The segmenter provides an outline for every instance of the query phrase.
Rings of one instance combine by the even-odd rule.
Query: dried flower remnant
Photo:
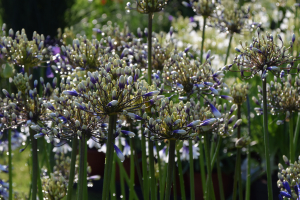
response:
[[[251,78],[258,73],[259,73],[263,80],[268,76],[268,72],[272,72],[274,75],[279,76],[283,73],[283,74],[290,73],[290,72],[294,63],[297,59],[290,55],[290,50],[294,43],[295,39],[295,35],[293,35],[292,40],[289,47],[285,47],[282,40],[280,35],[277,36],[281,44],[277,44],[276,39],[275,41],[272,34],[266,33],[266,36],[262,35],[260,37],[260,30],[258,27],[257,32],[258,37],[253,37],[252,41],[250,45],[248,45],[247,41],[244,45],[240,42],[242,49],[236,48],[235,49],[238,53],[234,60],[234,64],[237,64],[238,70],[241,74],[242,78]],[[224,69],[229,69],[234,65],[229,65],[224,67]],[[284,64],[288,64],[288,67],[283,66]]]
[[[238,105],[241,105],[246,101],[247,95],[249,91],[249,84],[247,83],[245,84],[234,84],[232,87],[230,92],[231,94],[232,100],[233,98],[232,102]]]

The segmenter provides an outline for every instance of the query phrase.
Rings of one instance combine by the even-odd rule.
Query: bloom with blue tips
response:
[[[143,120],[143,118],[133,113],[127,113],[127,114],[131,119],[136,120]]]
[[[73,91],[63,91],[62,95],[63,94],[73,96],[79,96],[79,95],[76,90],[71,90]]]
[[[125,159],[125,158],[123,154],[119,148],[115,145],[114,144],[114,148],[115,150],[117,155],[121,161],[122,163]]]
[[[209,102],[208,103],[211,109],[211,111],[216,118],[220,118],[222,116],[218,109],[217,108],[216,109],[214,105]]]

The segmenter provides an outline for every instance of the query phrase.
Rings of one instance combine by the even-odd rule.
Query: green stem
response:
[[[9,151],[8,160],[9,161],[8,164],[9,170],[8,168],[9,176],[9,200],[12,200],[13,199],[12,186],[12,181],[13,183],[12,178],[12,149],[11,145],[12,147],[11,142],[11,129],[8,129],[8,153]]]
[[[143,192],[144,198],[145,200],[149,200],[149,190],[148,186],[149,184],[147,168],[146,151],[146,144],[145,137],[142,133],[141,148],[142,146],[142,163],[143,179],[143,185],[144,187]]]
[[[219,152],[217,155],[217,171],[219,186],[220,198],[221,200],[225,200],[225,198],[223,186],[222,174],[220,164]]]
[[[294,137],[293,122],[293,113],[291,112],[290,114],[289,127],[290,144],[290,157],[291,163],[294,163],[295,156],[294,152],[295,154],[293,142]]]
[[[77,153],[78,139],[76,135],[73,139],[72,144],[72,152],[71,156],[70,171],[68,185],[68,187],[67,200],[72,200],[73,191],[73,187],[75,171],[76,157]]]
[[[225,62],[224,65],[228,64],[227,63],[227,61],[228,59],[231,46],[232,38],[233,38],[233,34],[230,34],[230,37],[228,46],[226,54]]]
[[[115,200],[117,199],[116,196],[116,183],[115,185],[116,178],[115,180],[116,174],[116,169],[115,160],[119,158],[116,158],[116,154],[114,154],[113,157],[112,171],[111,180],[110,185],[111,183],[110,190],[110,198],[111,200]]]
[[[244,199],[243,196],[243,183],[241,175],[241,155],[238,161],[239,170],[238,173],[239,187],[238,186],[239,190],[239,199],[242,199],[240,200]]]
[[[122,172],[122,173],[124,176],[125,180],[128,186],[130,184],[130,180],[127,174],[127,172],[126,172],[122,163],[120,160],[121,159],[116,159],[117,162],[119,167]],[[133,191],[133,195],[135,200],[138,200],[138,198],[135,191]]]
[[[206,17],[203,17],[203,22],[202,35],[201,50],[200,60],[202,64],[203,58],[204,45],[205,35],[205,31],[206,21]]]
[[[220,150],[221,144],[222,146],[223,139],[220,135],[216,148],[216,150],[211,161],[211,166],[213,167],[215,162]]]
[[[155,174],[154,169],[154,162],[153,145],[153,141],[151,141],[149,138],[148,142],[149,159],[150,175],[151,176],[150,181],[151,187],[150,185],[151,193],[151,198],[152,200],[156,200],[157,198],[155,194],[156,186]],[[149,137],[150,139],[151,134],[149,131]]]
[[[237,148],[236,160],[235,171],[234,180],[233,191],[233,195],[232,199],[234,200],[236,199],[237,187],[237,183],[240,183],[239,177],[240,169],[241,167],[239,162],[241,158],[241,149],[239,148]],[[237,107],[238,105],[237,112],[237,119],[241,119],[241,105],[238,104]],[[237,128],[237,140],[239,140],[241,136],[241,130],[239,125]],[[240,186],[239,188],[241,188]]]
[[[192,140],[189,140],[189,154],[190,170],[190,192],[191,200],[194,200],[195,198],[195,194],[194,179],[194,169],[193,154],[193,147]]]
[[[173,171],[175,163],[175,152],[176,140],[169,140],[169,145],[170,143],[169,150],[169,160],[168,164],[167,179],[165,195],[165,200],[169,200],[171,196],[171,188],[173,177]]]
[[[40,173],[41,175],[40,170],[40,168],[38,164],[38,175],[37,179],[38,183],[37,181],[38,185],[38,193],[39,199],[43,199],[43,194],[42,187],[41,178]]]
[[[132,200],[133,198],[135,179],[135,172],[134,153],[135,155],[134,146],[134,139],[132,138],[130,138],[130,147],[131,151],[130,160],[130,185],[129,200]],[[132,129],[131,130],[132,132]]]
[[[200,134],[199,137],[200,139],[198,145],[199,143],[199,154],[200,152],[199,160],[200,168],[201,178],[202,184],[202,188],[203,194],[206,190],[206,188],[205,173],[204,157],[203,149],[202,138],[202,137]]]
[[[121,191],[122,198],[121,196],[122,199],[126,199],[126,193],[125,189],[124,176],[123,172],[119,166],[120,179]],[[129,190],[133,192],[128,193],[130,194],[128,195],[132,195],[132,197],[134,192],[132,190]],[[131,177],[130,180],[130,184],[132,184],[131,181]],[[131,171],[130,174],[131,176]],[[133,199],[133,197],[131,198]]]
[[[83,187],[84,195],[84,199],[88,199],[88,194],[87,179],[87,166],[88,168],[87,163],[88,165],[87,158],[88,158],[87,155],[87,138],[85,138],[84,149],[85,150],[84,155],[84,172]]]
[[[163,188],[162,184],[163,174],[163,170],[162,172],[163,168],[161,162],[160,156],[159,153],[159,148],[158,143],[156,140],[155,143],[157,154],[158,169],[159,177],[159,191],[161,199],[163,199],[163,194],[162,192]]]
[[[178,149],[176,149],[177,160],[178,168],[178,172],[180,183],[181,194],[181,198],[182,200],[186,200],[185,188],[183,176],[182,165],[180,157],[180,153]]]
[[[204,133],[204,143],[205,153],[207,168],[207,185],[205,193],[206,200],[210,200],[211,190],[211,164],[209,148],[209,138],[208,134],[210,133],[206,133],[205,135]]]
[[[152,76],[152,58],[151,60],[152,56],[152,19],[153,13],[149,13],[148,16],[148,84],[151,85],[152,79],[151,74]]]
[[[251,178],[250,169],[251,165],[250,156],[250,144],[248,144],[247,147],[247,172],[246,189],[246,200],[250,200],[250,194]],[[250,137],[251,133],[251,129],[250,112],[250,102],[248,94],[247,96],[247,112],[248,128],[248,134]]]
[[[264,143],[265,151],[266,167],[267,177],[268,195],[268,199],[273,199],[272,186],[271,167],[270,160],[269,145],[269,141],[268,124],[268,120],[267,101],[267,97],[266,82],[266,78],[262,80],[263,84],[263,119],[264,127],[263,125],[264,131]]]
[[[35,134],[31,128],[30,130],[30,135],[32,150],[32,181],[31,179],[32,187],[32,195],[31,193],[32,200],[36,200],[37,196],[37,187],[38,169],[38,162],[37,145],[37,141],[34,137],[34,133]]]
[[[85,153],[86,139],[86,135],[84,132],[81,137],[80,144],[80,155],[79,168],[79,172],[78,189],[78,193],[77,200],[81,200],[86,198],[84,198],[85,191],[85,187],[87,187],[87,185],[84,185],[85,181],[85,180],[87,177],[87,171],[85,161],[86,151]]]
[[[296,128],[294,133],[294,137],[293,144],[295,148],[294,149],[294,154],[295,156],[295,152],[297,148],[297,144],[300,130],[300,112],[298,112],[297,122],[296,124]]]
[[[177,200],[177,194],[176,179],[176,169],[174,164],[173,177],[174,177],[173,184],[173,199],[176,200]]]
[[[53,172],[52,171],[49,160],[49,156],[48,151],[46,139],[43,139],[43,145],[44,149],[43,152],[45,156],[45,160],[47,169],[49,174]]]
[[[116,127],[117,115],[110,115],[109,118],[109,123],[108,138],[106,144],[107,148],[106,153],[106,161],[105,165],[104,178],[102,194],[102,199],[105,200],[109,199],[109,190],[111,178],[112,167],[113,163],[114,147],[114,133],[113,131],[115,128]]]
[[[167,175],[168,165],[165,163],[163,167],[164,167],[163,170],[163,177],[162,186],[163,190],[162,188],[163,193],[161,195],[163,196],[165,193],[166,187],[165,189],[166,185],[165,184],[167,179]],[[169,150],[167,147],[166,151],[166,155],[167,154]],[[163,197],[160,199],[165,199]]]

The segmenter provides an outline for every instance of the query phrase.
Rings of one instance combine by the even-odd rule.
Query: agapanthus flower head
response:
[[[252,41],[249,46],[247,42],[244,44],[240,43],[241,45],[241,49],[235,48],[238,53],[234,60],[234,64],[237,64],[238,70],[241,74],[242,78],[251,78],[255,75],[259,73],[262,79],[266,78],[269,72],[270,72],[277,76],[282,76],[286,74],[290,73],[294,62],[297,59],[290,55],[290,48],[293,46],[294,40],[291,41],[289,47],[285,47],[281,38],[278,34],[278,39],[281,44],[278,44],[276,40],[274,39],[272,34],[266,33],[266,36],[260,34],[260,30],[258,27],[257,32],[257,38],[253,37]],[[224,68],[225,69],[231,68],[234,65],[229,65]],[[283,65],[288,64],[286,67]]]
[[[220,32],[224,32],[228,33],[232,35],[235,33],[237,34],[241,34],[243,30],[249,30],[253,28],[255,26],[259,24],[255,23],[251,23],[250,18],[250,7],[240,7],[235,3],[232,1],[225,1],[224,3],[223,1],[221,6],[218,6],[218,10],[213,14],[215,15],[211,20],[211,26],[217,27],[220,31]]]
[[[2,47],[1,49],[2,53],[6,56],[8,61],[18,65],[20,66],[24,66],[28,68],[30,67],[34,67],[38,66],[42,63],[45,56],[47,52],[47,50],[44,46],[44,41],[45,39],[43,35],[40,35],[35,32],[34,31],[32,40],[28,40],[27,36],[24,29],[22,29],[21,33],[18,31],[14,34],[13,30],[11,29],[8,36],[2,37],[0,41]]]
[[[270,84],[267,84],[268,110],[274,115],[283,115],[281,114],[285,115],[285,121],[289,121],[291,114],[295,112],[299,112],[300,110],[299,101],[300,103],[300,98],[299,94],[300,90],[300,81],[298,76],[295,76],[293,79],[290,73],[286,77],[282,77],[280,82],[277,77],[275,77],[273,82],[272,80]],[[258,98],[257,100],[254,96],[253,99],[258,106],[256,109],[257,114],[262,114],[262,95],[261,93],[262,91],[260,87],[258,87]]]
[[[145,14],[153,13],[162,11],[165,5],[167,4],[168,0],[136,0],[136,5],[135,9],[134,6],[133,8],[130,2],[127,3],[126,9],[129,10],[136,10],[140,13]]]
[[[67,193],[68,183],[63,176],[56,171],[56,172],[50,174],[50,177],[44,177],[42,180],[42,185],[44,193],[44,195],[48,197],[50,199],[55,199],[59,200],[64,198],[65,197]]]
[[[241,83],[243,84],[236,83],[238,84],[233,84],[230,92],[232,98],[232,102],[239,105],[243,104],[246,100],[246,97],[249,91],[249,85],[248,83],[246,84]]]
[[[198,15],[205,17],[205,18],[213,16],[217,7],[220,6],[220,1],[218,0],[217,1],[211,0],[190,0],[188,4],[188,2],[183,2],[183,5],[187,7],[192,7],[194,11]]]
[[[285,162],[288,168],[284,168],[282,164],[279,163],[278,166],[279,171],[278,174],[278,178],[277,185],[280,190],[279,198],[282,199],[285,197],[289,199],[299,199],[300,195],[300,184],[299,186],[300,180],[300,175],[299,171],[300,163],[300,159],[294,163],[290,163],[290,162],[286,156],[283,156]]]
[[[173,54],[171,58],[173,60],[172,65],[166,65],[164,69],[164,73],[162,74],[163,80],[165,84],[170,86],[177,92],[181,95],[189,97],[194,94],[201,98],[205,95],[218,96],[221,91],[228,86],[223,82],[223,71],[214,71],[211,66],[211,62],[215,56],[210,56],[210,50],[206,56],[206,60],[202,65],[198,58],[194,60],[185,55],[185,53],[181,52],[177,54]]]
[[[76,107],[88,113],[99,116],[115,115],[116,114],[126,112],[134,112],[142,108],[145,102],[147,102],[160,93],[155,86],[149,86],[144,80],[138,81],[138,79],[141,71],[134,66],[126,67],[124,68],[117,67],[116,69],[108,71],[102,68],[99,72],[97,71],[92,73],[88,72],[88,78],[76,84],[77,88],[70,91],[63,91],[63,94],[67,95],[66,98],[71,99],[75,102]],[[63,88],[71,88],[68,86],[63,86]]]

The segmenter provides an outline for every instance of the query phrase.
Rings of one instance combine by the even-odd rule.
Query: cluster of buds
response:
[[[198,59],[192,60],[188,57],[182,52],[178,54],[173,54],[171,58],[173,60],[173,64],[170,66],[165,66],[164,73],[162,74],[163,80],[166,85],[170,85],[173,89],[181,94],[187,95],[184,97],[180,97],[181,101],[187,99],[193,94],[199,95],[199,97],[205,95],[213,95],[211,96],[219,95],[219,92],[228,87],[223,81],[223,77],[224,75],[222,71],[216,71],[215,73],[210,64],[214,57],[215,56],[210,56],[210,50],[206,57],[206,61],[202,64]],[[224,95],[220,95],[221,98],[228,99],[232,99],[229,97]]]
[[[241,105],[246,101],[247,95],[249,91],[249,84],[247,83],[245,84],[233,84],[233,85],[230,92],[232,99],[233,99],[232,102],[238,105]]]
[[[124,68],[117,67],[114,71],[109,68],[94,72],[88,72],[88,78],[78,83],[76,89],[63,91],[63,94],[68,95],[71,99],[72,95],[78,109],[82,110],[87,113],[99,116],[115,115],[119,113],[128,112],[134,112],[140,109],[144,105],[145,101],[150,101],[150,98],[159,94],[160,93],[155,86],[150,86],[144,81],[138,81],[140,70],[133,66],[129,67],[127,66]]]
[[[260,73],[263,80],[267,77],[269,71],[278,76],[284,76],[285,72],[290,73],[290,71],[296,58],[290,55],[290,50],[294,43],[295,39],[295,35],[293,35],[292,40],[289,47],[287,49],[283,44],[282,38],[279,34],[277,38],[281,41],[281,45],[277,44],[273,38],[273,34],[266,33],[266,36],[260,36],[260,30],[258,27],[257,32],[258,36],[257,38],[253,37],[252,43],[248,46],[247,41],[244,45],[240,42],[242,49],[234,48],[238,53],[234,60],[234,62],[237,66],[243,78],[252,78],[255,74]],[[223,69],[227,69],[232,67],[232,65],[228,65]],[[281,66],[288,63],[287,67],[283,67]]]
[[[195,139],[199,134],[203,134],[207,132],[216,132],[222,135],[227,135],[232,130],[228,126],[236,119],[233,115],[228,121],[228,118],[233,112],[235,110],[234,106],[229,113],[223,115],[216,109],[213,103],[207,102],[208,106],[201,106],[199,101],[196,103],[193,98],[185,104],[182,101],[178,104],[174,104],[173,101],[168,98],[162,98],[161,101],[156,101],[155,105],[151,109],[151,114],[143,113],[144,126],[146,127],[145,134],[150,132],[150,140],[162,140],[166,139],[171,140],[184,140]],[[237,122],[234,126],[234,128],[238,126],[241,122]],[[226,111],[226,104],[225,109]]]
[[[127,3],[126,9],[129,10],[136,10],[140,13],[145,14],[149,14],[162,11],[165,5],[167,4],[168,0],[137,0],[136,3],[136,8],[132,7],[130,2]]]
[[[300,195],[299,193],[300,191],[300,175],[299,171],[300,167],[300,158],[299,156],[299,160],[294,163],[290,163],[290,162],[286,156],[284,154],[283,159],[288,168],[284,168],[282,164],[279,163],[278,166],[279,171],[278,174],[278,178],[277,185],[280,190],[281,190],[278,198],[283,200],[283,197],[286,197],[290,199],[298,199]]]
[[[33,67],[39,66],[43,61],[44,57],[47,53],[47,49],[44,46],[44,41],[45,39],[43,35],[40,35],[35,32],[33,34],[33,38],[32,40],[28,40],[27,36],[24,29],[22,29],[21,34],[18,30],[15,35],[14,32],[11,28],[9,32],[8,36],[3,37],[0,39],[0,43],[2,47],[1,52],[5,55],[8,62],[11,62],[20,66],[24,66],[28,68]]]
[[[220,1],[218,0],[217,1],[211,0],[197,0],[199,1],[194,0],[190,0],[190,2],[189,3],[184,1],[183,4],[184,6],[188,7],[192,7],[194,11],[198,15],[202,16],[205,18],[211,17],[214,15],[216,8],[220,5]]]
[[[249,29],[253,28],[254,25],[257,25],[257,23],[249,23],[250,13],[250,7],[246,8],[242,7],[240,7],[235,3],[231,1],[226,1],[226,3],[223,2],[222,6],[219,6],[217,12],[215,12],[216,17],[215,15],[211,20],[211,25],[216,27],[221,31],[219,32],[224,32],[228,33],[232,35],[235,33],[237,34],[241,34],[244,29]]]
[[[284,77],[281,78],[281,83],[277,81],[277,77],[274,77],[274,83],[272,80],[270,84],[267,84],[267,86],[268,108],[273,115],[286,114],[285,121],[289,121],[290,118],[292,113],[297,112],[300,110],[299,101],[300,103],[300,98],[299,94],[300,90],[300,81],[298,77],[299,76],[296,76],[294,81],[292,81],[292,77],[289,73],[286,78]],[[262,103],[261,103],[263,99],[262,94],[261,96],[262,91],[261,87],[258,86],[258,90],[260,94],[258,94],[258,98],[257,100],[254,96],[253,99],[255,102],[259,107],[255,108],[256,111],[258,115],[262,114]],[[277,124],[281,124],[284,122],[278,119]]]
[[[47,198],[50,199],[60,200],[64,198],[66,196],[67,192],[68,183],[67,182],[64,178],[64,177],[59,174],[58,172],[55,172],[50,174],[50,178],[48,177],[44,177],[42,180],[43,190]]]

